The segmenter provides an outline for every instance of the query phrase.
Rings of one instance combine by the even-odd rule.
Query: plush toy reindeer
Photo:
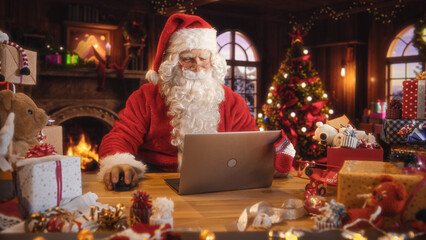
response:
[[[17,44],[13,42],[9,41],[9,38],[7,34],[1,31],[0,32],[0,44],[4,44],[12,46],[16,48],[19,52],[21,56],[22,62],[22,66],[20,70],[20,74],[25,75],[30,75],[30,70],[28,66],[28,59],[27,55],[25,51],[22,47]],[[0,81],[4,81],[5,79],[5,77],[1,74],[2,72],[2,63],[0,60]]]

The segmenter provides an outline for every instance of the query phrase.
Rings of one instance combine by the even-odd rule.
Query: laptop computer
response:
[[[200,193],[224,191],[269,187],[272,183],[274,171],[274,154],[273,143],[280,137],[280,131],[254,131],[252,132],[226,132],[207,134],[186,134],[184,140],[184,147],[180,179],[165,179],[166,183],[180,195]]]

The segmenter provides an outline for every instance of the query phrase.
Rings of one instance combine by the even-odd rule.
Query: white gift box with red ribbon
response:
[[[46,157],[30,158],[17,161],[17,170],[16,174],[18,198],[22,206],[28,215],[37,212],[42,212],[45,210],[59,205],[61,201],[75,198],[82,195],[82,189],[80,161],[80,157],[59,155],[44,156]]]

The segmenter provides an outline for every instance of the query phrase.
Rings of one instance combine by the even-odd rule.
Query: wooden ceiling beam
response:
[[[166,9],[166,15],[169,16],[175,13],[183,12],[187,9],[191,9],[197,7],[197,8],[201,6],[209,4],[214,2],[218,2],[221,0],[198,0],[190,1],[192,0],[188,0],[181,4],[185,7],[182,9],[180,9],[178,5],[173,6]]]

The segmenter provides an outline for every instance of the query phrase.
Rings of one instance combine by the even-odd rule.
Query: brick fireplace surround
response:
[[[38,106],[44,109],[51,119],[56,121],[52,124],[63,126],[64,146],[66,146],[66,139],[70,129],[67,129],[67,123],[76,119],[91,119],[91,121],[98,121],[100,124],[91,124],[87,126],[83,126],[85,121],[76,121],[82,129],[95,127],[104,128],[102,131],[84,131],[87,132],[108,132],[112,127],[113,122],[118,118],[118,112],[125,106],[125,102],[129,95],[145,82],[144,78],[145,73],[141,71],[125,71],[124,79],[117,79],[115,71],[111,69],[106,70],[105,88],[101,90],[97,90],[98,86],[97,74],[95,69],[80,69],[67,71],[62,70],[46,71],[39,72],[36,86],[25,87],[25,92],[34,99]],[[103,136],[88,136],[92,139],[96,139],[98,145]]]

